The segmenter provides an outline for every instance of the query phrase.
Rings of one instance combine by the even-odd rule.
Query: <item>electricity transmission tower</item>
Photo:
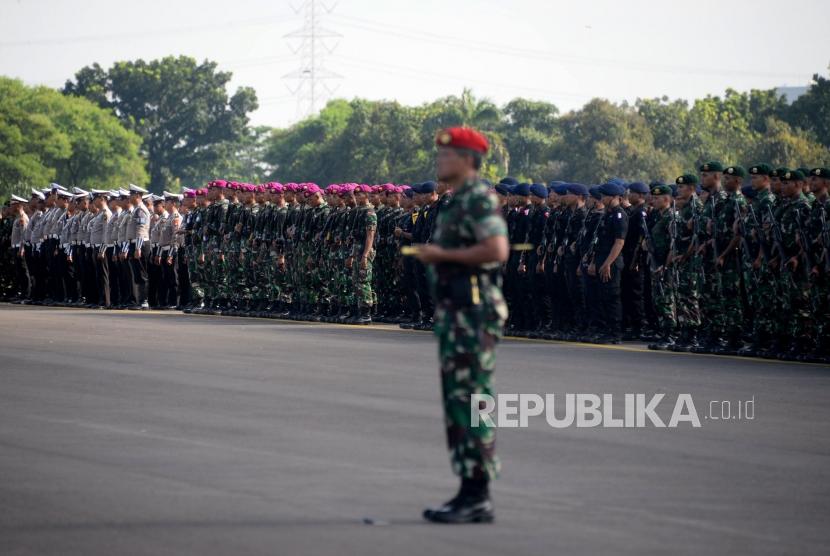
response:
[[[292,95],[296,95],[297,109],[297,117],[304,117],[314,114],[322,103],[336,91],[338,85],[330,85],[330,81],[343,78],[342,76],[327,69],[324,63],[326,55],[333,53],[339,43],[341,35],[322,26],[321,22],[324,15],[332,12],[336,5],[336,0],[330,5],[320,0],[304,0],[300,5],[292,8],[297,13],[303,15],[304,23],[303,27],[285,35],[292,53],[300,55],[300,66],[282,77],[289,82],[287,86]]]

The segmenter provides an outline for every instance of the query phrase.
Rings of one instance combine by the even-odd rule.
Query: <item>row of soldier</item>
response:
[[[746,169],[713,161],[700,166],[699,175],[683,174],[672,185],[627,183],[615,178],[594,188],[574,183],[527,184],[507,177],[495,185],[514,249],[502,272],[509,309],[508,334],[617,344],[622,339],[651,341],[649,348],[815,360],[827,358],[828,259],[827,196],[830,172],[823,168],[792,170],[759,164]],[[347,323],[394,322],[405,328],[430,329],[433,310],[426,268],[413,258],[401,255],[401,247],[430,243],[437,215],[450,197],[441,183],[427,182],[410,186],[339,184],[322,189],[313,184],[244,184],[215,180],[205,188],[155,196],[136,186],[114,191],[66,189],[56,184],[45,190],[32,190],[31,200],[14,197],[3,215],[7,257],[2,271],[6,296],[28,302],[114,308],[181,308],[186,312],[286,318]]]

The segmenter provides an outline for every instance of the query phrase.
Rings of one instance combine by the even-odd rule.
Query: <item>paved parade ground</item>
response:
[[[382,326],[362,327],[178,314],[99,311],[1,305],[0,310],[0,554],[384,555],[499,554],[827,554],[830,534],[830,368],[814,365],[646,351],[642,345],[600,346],[509,339],[498,347],[497,389],[503,393],[611,393],[621,414],[624,393],[665,394],[668,401],[690,393],[703,426],[670,428],[550,428],[541,417],[531,419],[530,428],[502,428],[497,433],[504,474],[492,487],[497,522],[492,525],[444,526],[422,522],[421,508],[447,500],[457,487],[445,452],[434,341],[430,334]],[[725,400],[736,414],[739,403],[754,400],[754,419],[721,419]],[[673,402],[659,414],[670,415]]]

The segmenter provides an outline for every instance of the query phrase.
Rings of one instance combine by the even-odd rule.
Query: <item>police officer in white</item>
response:
[[[126,256],[132,272],[133,291],[136,299],[136,304],[128,308],[142,310],[150,309],[147,298],[148,278],[147,268],[150,251],[149,238],[149,229],[151,216],[141,197],[148,193],[146,190],[131,183],[129,189],[132,214],[127,226],[126,241]]]

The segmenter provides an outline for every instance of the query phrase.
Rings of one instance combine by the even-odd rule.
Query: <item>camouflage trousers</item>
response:
[[[770,340],[777,329],[780,316],[781,305],[777,289],[777,278],[768,267],[762,266],[757,273],[757,281],[754,288],[749,297],[754,309],[753,335],[756,339]]]
[[[209,247],[205,255],[205,262],[203,266],[204,271],[203,273],[205,281],[204,290],[206,299],[215,300],[221,298],[226,291],[227,272],[226,271],[226,263],[217,247]]]
[[[495,453],[495,429],[482,420],[474,427],[471,420],[471,399],[474,394],[494,396],[493,383],[493,373],[495,369],[495,347],[502,334],[502,329],[508,313],[502,299],[500,311],[488,302],[463,309],[452,309],[439,304],[435,309],[434,331],[439,343],[438,352],[440,364],[441,385],[447,442],[452,468],[455,474],[463,478],[478,479],[494,479],[499,475],[500,462]]]
[[[677,322],[675,302],[675,293],[671,280],[671,276],[670,272],[664,270],[659,272],[653,273],[651,275],[653,305],[657,320],[659,331],[667,335],[675,333],[677,326]]]
[[[372,249],[367,258],[367,262],[365,268],[361,268],[360,252],[356,252],[353,258],[352,269],[352,289],[354,297],[354,302],[361,307],[372,307],[376,302],[375,294],[372,288],[372,282],[375,253]]]
[[[787,293],[782,300],[782,317],[778,332],[784,339],[799,340],[805,347],[812,344],[814,328],[814,322],[811,307],[811,296],[805,276],[802,280],[799,276],[792,276],[791,281],[782,275],[782,286]]]
[[[196,306],[204,298],[203,279],[203,266],[199,262],[199,257],[196,249],[192,248],[188,248],[186,252],[187,264],[191,287],[191,298]]]
[[[716,285],[711,297],[705,301],[712,304],[711,311],[711,322],[707,320],[716,334],[720,336],[734,334],[740,331],[743,326],[743,308],[741,302],[741,271],[738,260],[733,256],[727,260],[720,271],[720,285],[717,284],[715,276],[711,276]]]
[[[698,260],[693,259],[679,265],[677,272],[677,281],[675,293],[676,318],[678,329],[696,329],[700,327],[701,321],[699,278]]]

